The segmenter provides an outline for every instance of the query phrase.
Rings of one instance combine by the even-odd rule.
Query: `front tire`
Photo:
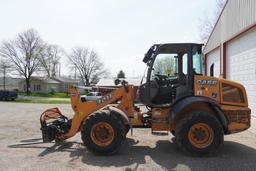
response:
[[[176,138],[176,142],[179,148],[186,152],[197,156],[212,155],[216,153],[219,147],[223,144],[224,138],[223,129],[220,123],[215,116],[207,113],[208,112],[202,111],[193,111],[189,113],[178,123],[175,133]]]
[[[121,145],[125,138],[125,127],[121,120],[115,115],[114,114],[110,114],[110,112],[99,112],[89,116],[83,124],[81,130],[81,135],[84,145],[91,151],[102,154],[111,154],[117,151],[118,149]]]

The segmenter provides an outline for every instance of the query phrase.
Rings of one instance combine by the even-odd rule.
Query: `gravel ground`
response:
[[[213,157],[203,157],[199,158],[188,156],[178,150],[175,145],[171,140],[172,136],[161,136],[151,135],[150,129],[134,129],[134,136],[129,135],[127,140],[116,154],[111,156],[101,156],[90,153],[86,149],[81,143],[80,134],[78,134],[74,137],[59,145],[52,143],[42,143],[39,120],[39,116],[42,111],[48,108],[58,106],[64,114],[72,114],[70,105],[32,104],[10,103],[0,102],[0,170],[6,171],[7,170],[75,170],[124,170],[128,171],[133,170],[153,170],[157,171],[162,170],[236,170],[256,170],[256,134],[250,130],[242,133],[226,136],[224,144],[217,155]]]
[[[30,96],[19,95],[18,98],[18,99],[25,100],[57,100],[66,101],[70,101],[70,98],[59,98],[45,97]]]

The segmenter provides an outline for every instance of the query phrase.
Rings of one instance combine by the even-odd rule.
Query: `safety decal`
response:
[[[96,100],[96,104],[99,105],[111,99],[112,99],[112,94],[108,94],[110,95],[107,95],[101,98]]]

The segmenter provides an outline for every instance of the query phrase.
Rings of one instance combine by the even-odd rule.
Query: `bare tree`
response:
[[[88,48],[77,47],[73,49],[71,54],[68,57],[69,60],[73,69],[76,68],[84,85],[87,86],[98,81],[100,76],[104,75],[105,70],[104,67],[103,63],[101,62],[99,57],[95,51]]]
[[[204,15],[203,18],[200,18],[200,23],[199,27],[200,33],[200,41],[202,41],[202,43],[206,43],[214,27],[215,23],[216,23],[219,16],[226,2],[226,0],[216,0],[216,8],[214,12],[213,17],[209,17],[209,15]]]
[[[14,40],[4,41],[3,41],[1,46],[0,49],[0,55],[6,58],[7,59],[12,63],[14,67],[16,72],[21,75],[25,78],[26,86],[26,93],[29,94],[30,92],[30,80],[33,73],[37,71],[40,65],[40,56],[42,53],[45,47],[44,43],[40,37],[37,31],[33,29],[29,29],[19,34],[18,35]]]
[[[3,77],[3,87],[5,91],[6,87],[6,76],[7,76],[10,71],[11,73],[12,64],[11,66],[11,62],[10,64],[7,60],[3,59],[1,59],[0,62],[0,72],[2,73]]]
[[[43,71],[45,72],[48,77],[56,77],[60,69],[59,67],[60,63],[61,56],[65,55],[64,54],[64,51],[60,46],[56,45],[47,45],[43,53],[40,58],[40,62],[42,66]]]

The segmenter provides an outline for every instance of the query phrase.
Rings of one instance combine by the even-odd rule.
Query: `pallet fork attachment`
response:
[[[40,119],[41,127],[43,142],[50,142],[54,140],[57,141],[59,140],[58,137],[59,136],[64,133],[65,133],[69,130],[71,121],[67,117],[62,114],[58,108],[50,108],[52,109],[48,109],[41,114]]]
[[[115,108],[123,113],[123,117],[121,113],[119,118],[126,117],[133,117],[135,111],[133,102],[134,96],[134,88],[132,85],[128,85],[127,82],[122,82],[122,86],[113,91],[99,99],[92,101],[81,101],[80,94],[76,87],[74,86],[69,87],[69,93],[71,101],[71,105],[74,112],[72,119],[68,119],[67,117],[62,114],[58,108],[53,108],[49,109],[42,113],[40,118],[41,128],[43,138],[43,142],[50,142],[54,140],[57,141],[62,141],[69,138],[73,136],[80,131],[81,126],[87,118],[90,115],[98,111],[109,109],[107,107],[111,104],[115,102],[120,101],[119,105]],[[139,125],[143,124],[139,121],[137,121]],[[129,122],[124,124],[129,125]],[[138,120],[138,118],[135,119]]]

